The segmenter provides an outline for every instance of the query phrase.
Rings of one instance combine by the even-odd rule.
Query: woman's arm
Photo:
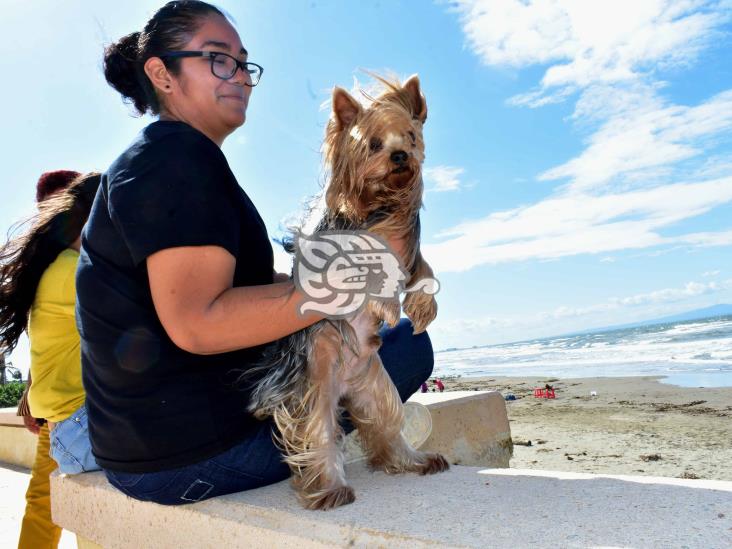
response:
[[[234,257],[221,246],[196,246],[164,249],[151,255],[146,260],[150,286],[155,308],[162,325],[173,342],[185,351],[197,354],[216,354],[254,346],[276,340],[310,325],[323,318],[317,314],[300,315],[296,310],[305,297],[289,282],[281,282],[269,285],[242,287],[232,287],[236,263]]]

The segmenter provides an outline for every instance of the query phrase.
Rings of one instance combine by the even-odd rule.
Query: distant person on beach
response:
[[[26,497],[27,502],[19,539],[19,549],[32,549],[57,546],[62,530],[51,521],[49,474],[59,467],[63,473],[75,473],[98,468],[92,459],[83,408],[85,396],[81,378],[80,341],[75,322],[75,275],[81,229],[87,217],[100,180],[99,174],[80,175],[76,172],[64,170],[43,174],[37,185],[38,213],[27,222],[27,230],[4,245],[0,251],[0,338],[3,347],[9,351],[15,347],[22,332],[27,330],[30,342],[31,362],[27,388],[18,406],[18,415],[22,416],[27,429],[38,436],[37,448]]]
[[[92,449],[112,485],[133,498],[167,504],[182,504],[274,483],[289,477],[289,471],[272,439],[272,423],[259,421],[247,412],[249,393],[231,388],[240,371],[260,358],[264,345],[321,320],[318,315],[301,316],[297,309],[304,298],[287,275],[273,272],[273,249],[264,223],[251,199],[239,185],[220,148],[226,138],[245,122],[250,97],[264,69],[251,61],[238,33],[219,9],[200,1],[171,1],[156,12],[141,31],[132,33],[105,48],[104,65],[106,81],[140,112],[157,116],[105,172],[97,201],[82,236],[82,248],[77,275],[78,321],[82,338],[82,359]],[[382,330],[380,355],[404,401],[431,375],[434,358],[428,335],[413,335],[411,322],[403,320],[395,328]],[[283,161],[273,149],[271,162]],[[401,241],[391,242],[399,250]]]
[[[439,392],[443,392],[445,388],[444,384],[443,383],[440,378],[436,378],[434,381],[434,383],[437,388]]]
[[[423,382],[420,387],[420,392],[422,393],[426,393],[430,391],[426,382]]]

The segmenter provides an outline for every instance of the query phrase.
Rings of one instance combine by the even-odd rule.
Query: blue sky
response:
[[[451,2],[405,1],[224,1],[216,3],[232,16],[252,59],[266,68],[250,102],[247,124],[228,139],[223,148],[235,174],[262,214],[273,237],[281,234],[283,220],[300,212],[303,199],[316,192],[322,177],[319,149],[329,111],[325,106],[333,86],[369,81],[359,69],[420,76],[428,103],[422,248],[442,284],[439,316],[430,330],[437,349],[518,340],[658,316],[732,300],[732,36],[732,1],[554,1],[468,0]],[[0,183],[0,225],[4,231],[33,210],[34,183],[40,173],[49,169],[104,170],[150,119],[136,118],[104,80],[100,67],[103,45],[141,27],[161,2],[13,1],[4,3],[0,51],[4,75],[0,98],[4,109],[0,153],[5,174]],[[28,362],[25,342],[11,358],[21,367]]]

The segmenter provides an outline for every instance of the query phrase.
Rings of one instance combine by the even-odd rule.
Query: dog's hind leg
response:
[[[350,380],[345,406],[359,432],[359,436],[370,465],[374,468],[383,470],[388,473],[417,472],[421,474],[430,474],[440,472],[449,468],[448,462],[440,454],[423,452],[413,449],[402,435],[401,430],[404,420],[403,406],[397,390],[385,369],[378,354],[374,352],[368,359],[365,371]]]
[[[338,447],[344,432],[339,424],[340,414],[339,402],[342,390],[336,374],[339,363],[339,340],[331,330],[325,330],[315,338],[309,366],[309,387],[295,413],[283,416],[281,422],[275,418],[280,431],[281,441],[286,453],[286,460],[293,472],[293,484],[303,505],[309,509],[328,509],[353,502],[355,498],[353,489],[346,484],[342,453]]]

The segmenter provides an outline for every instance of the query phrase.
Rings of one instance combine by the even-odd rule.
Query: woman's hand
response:
[[[40,430],[40,428],[35,417],[29,416],[22,416],[25,427],[29,431],[33,434],[38,435]]]

